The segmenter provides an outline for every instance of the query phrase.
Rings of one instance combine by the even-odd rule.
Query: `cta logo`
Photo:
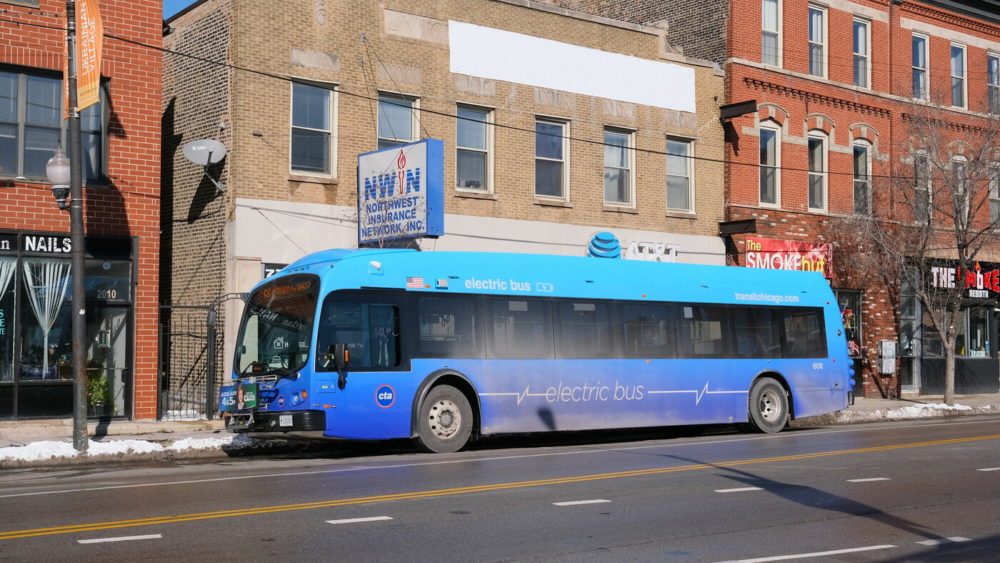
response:
[[[396,395],[394,389],[389,385],[381,385],[376,389],[375,397],[377,404],[382,408],[388,408],[394,405]]]

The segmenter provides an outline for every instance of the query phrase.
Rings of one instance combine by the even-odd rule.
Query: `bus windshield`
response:
[[[240,376],[273,374],[289,375],[305,366],[308,357],[319,288],[319,280],[316,276],[300,274],[282,277],[260,287],[249,296],[236,349],[236,370]]]

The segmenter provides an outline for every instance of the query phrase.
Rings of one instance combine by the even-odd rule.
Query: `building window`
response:
[[[567,133],[568,123],[549,120],[537,120],[535,129],[536,135],[535,176],[535,195],[540,196],[567,199],[568,178],[567,165]]]
[[[988,58],[988,94],[989,112],[997,114],[1000,113],[1000,54],[989,53]]]
[[[824,77],[826,76],[826,10],[817,6],[810,5],[808,11],[808,40],[809,62],[809,74]]]
[[[621,205],[633,205],[633,152],[632,148],[633,134],[626,131],[610,129],[605,129],[604,134],[604,199],[605,203]]]
[[[862,327],[861,318],[862,309],[861,304],[861,292],[854,290],[847,290],[835,289],[834,291],[841,312],[843,325],[848,346],[849,356],[853,358],[861,358],[861,348]]]
[[[693,175],[692,142],[687,140],[670,138],[667,142],[667,208],[673,211],[694,212],[693,197],[694,192]]]
[[[954,156],[952,160],[953,190],[954,196],[954,213],[956,226],[960,229],[968,228],[970,219],[969,215],[970,209],[969,202],[968,179],[968,160],[963,156]]]
[[[291,163],[292,171],[329,175],[335,173],[336,138],[335,131],[335,91],[329,87],[324,87],[292,82]]]
[[[776,66],[780,66],[780,9],[779,0],[762,0],[762,63],[767,65]]]
[[[930,219],[931,197],[932,197],[930,172],[930,162],[927,153],[919,153],[914,156],[914,214],[917,221],[923,223],[929,223]]]
[[[825,136],[811,134],[808,139],[808,208],[816,210],[826,210],[827,176],[827,144]]]
[[[928,99],[928,91],[927,70],[928,66],[927,53],[927,37],[913,34],[911,48],[912,84],[913,98],[920,99]]]
[[[864,88],[870,88],[870,66],[869,61],[870,43],[869,32],[870,26],[869,22],[865,20],[855,19],[853,22],[853,67],[854,85]]]
[[[491,170],[490,159],[492,111],[487,109],[460,105],[457,110],[456,161],[456,188],[487,192],[491,191],[490,178]]]
[[[989,191],[991,228],[995,228],[1000,227],[1000,163],[995,163],[990,166],[989,173]]]
[[[966,50],[965,46],[959,45],[951,45],[951,93],[952,105],[956,107],[966,107],[966,89],[965,85],[966,65]]]
[[[872,211],[872,199],[870,175],[870,147],[864,143],[856,143],[853,147],[853,170],[854,192],[854,212],[858,214],[870,214]]]
[[[779,196],[780,184],[779,170],[780,166],[779,139],[779,130],[761,126],[759,130],[760,154],[759,160],[760,168],[759,196],[761,205],[777,205]]]
[[[412,142],[417,140],[416,133],[418,129],[417,120],[416,99],[399,95],[380,93],[378,101],[378,149],[382,149]]]

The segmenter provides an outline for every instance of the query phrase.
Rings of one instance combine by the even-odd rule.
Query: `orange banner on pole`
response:
[[[99,12],[97,0],[77,0],[77,32],[76,50],[78,96],[77,105],[79,111],[100,102],[100,88],[101,56],[103,44],[103,27]]]

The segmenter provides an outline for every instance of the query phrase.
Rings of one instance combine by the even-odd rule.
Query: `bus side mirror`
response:
[[[339,343],[329,345],[327,352],[324,356],[324,367],[334,367],[336,371],[340,372],[345,371],[349,363],[349,351],[344,343]]]

